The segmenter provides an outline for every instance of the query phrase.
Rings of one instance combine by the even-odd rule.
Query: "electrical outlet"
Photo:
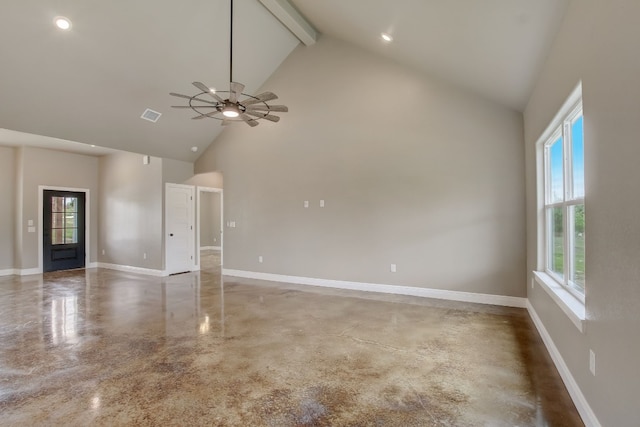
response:
[[[324,200],[320,200],[319,205],[321,208],[325,207],[325,202]]]
[[[261,263],[263,263],[263,256],[259,256],[258,258],[258,262]]]
[[[589,367],[590,371],[594,377],[596,374],[596,358],[595,354],[593,350],[590,350],[589,353]]]
[[[145,259],[146,261],[147,257],[147,253],[143,253],[143,259]]]
[[[304,208],[309,208],[309,202],[310,201],[306,200],[304,202]]]
[[[105,255],[105,249],[102,249],[102,255]]]
[[[390,271],[394,273],[397,271],[397,267],[396,264],[391,264],[390,267]]]

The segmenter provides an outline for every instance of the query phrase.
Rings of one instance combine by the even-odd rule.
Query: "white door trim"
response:
[[[168,207],[168,203],[167,196],[169,188],[188,189],[192,190],[192,194],[194,194],[196,186],[182,184],[168,183],[165,184],[164,203],[163,234],[162,242],[164,247],[164,264],[163,275],[167,275],[170,274],[167,269],[168,249],[167,241],[168,233],[167,229]],[[192,244],[191,255],[192,260],[191,265],[191,271],[195,270],[196,265],[195,249]],[[194,198],[192,198],[191,203],[191,219],[190,217],[191,224],[194,224],[194,216],[196,207]],[[195,242],[195,228],[197,227],[191,226],[191,242]]]
[[[42,185],[38,185],[38,222],[36,231],[38,234],[38,272],[39,274],[43,273],[43,237],[42,233],[43,227],[43,199],[45,190],[74,192],[85,193],[85,268],[96,267],[90,264],[90,256],[91,248],[90,243],[91,225],[90,204],[90,189],[82,188],[62,187]]]
[[[196,237],[197,269],[199,270],[201,266],[200,263],[200,240],[201,218],[200,212],[201,200],[201,192],[220,193],[220,228],[221,232],[220,237],[220,264],[223,265],[224,241],[224,226],[223,211],[224,213],[223,204],[224,206],[223,197],[223,189],[219,188],[201,186],[197,186],[197,197],[196,218],[197,230]]]

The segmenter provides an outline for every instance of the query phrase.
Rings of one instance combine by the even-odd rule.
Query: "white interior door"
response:
[[[194,260],[194,239],[195,235],[194,224],[194,187],[185,185],[173,184],[166,184],[165,199],[165,269],[168,274],[174,274],[193,270],[195,265]]]

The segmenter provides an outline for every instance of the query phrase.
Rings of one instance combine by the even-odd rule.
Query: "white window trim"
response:
[[[568,317],[580,332],[584,332],[584,326],[586,319],[586,310],[584,302],[577,298],[566,289],[565,286],[561,285],[546,272],[535,271],[533,272],[535,280],[549,295],[552,299]]]
[[[565,119],[569,118],[574,116],[582,98],[582,86],[581,81],[564,103],[549,125],[542,134],[536,143],[537,198],[538,260],[538,271],[533,271],[535,280],[551,297],[577,328],[580,332],[584,332],[584,325],[586,320],[585,295],[563,284],[562,280],[546,269],[547,263],[547,232],[545,224],[546,208],[553,204],[547,204],[545,196],[548,192],[545,186],[549,185],[544,165],[545,159],[545,144],[555,134],[560,131]],[[571,200],[570,204],[577,204],[584,203],[584,198]],[[564,206],[567,202],[557,204]],[[565,187],[565,192],[569,190]]]

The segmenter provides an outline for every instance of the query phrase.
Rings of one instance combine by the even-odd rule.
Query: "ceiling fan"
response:
[[[281,105],[273,105],[266,103],[279,98],[273,92],[267,92],[254,96],[243,93],[245,86],[241,83],[233,82],[233,0],[230,0],[230,49],[229,72],[230,87],[228,91],[215,91],[199,81],[192,83],[200,92],[192,96],[170,92],[171,96],[189,99],[188,105],[172,106],[172,108],[189,108],[199,114],[191,119],[211,118],[221,120],[223,127],[235,121],[243,121],[252,127],[259,125],[258,120],[263,119],[278,123],[280,117],[270,113],[274,112],[288,112],[288,107]],[[202,99],[202,95],[207,95],[214,100]],[[222,96],[218,94],[227,94]]]

